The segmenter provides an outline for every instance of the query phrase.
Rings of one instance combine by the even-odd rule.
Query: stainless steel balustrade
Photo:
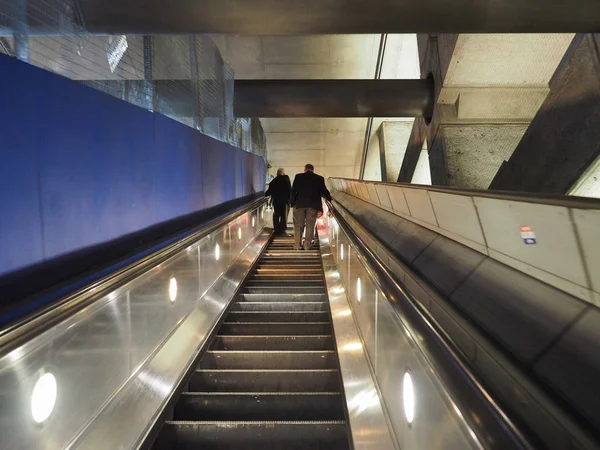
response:
[[[328,245],[345,285],[345,291],[350,301],[353,317],[362,337],[362,346],[366,351],[382,400],[399,447],[403,449],[443,448],[448,449],[481,448],[507,449],[532,448],[529,441],[506,415],[465,364],[446,335],[423,314],[415,300],[396,281],[375,255],[329,203],[328,208],[333,216],[324,215],[324,229],[320,236],[322,245]]]
[[[182,374],[205,342],[238,287],[267,241],[268,234],[262,231],[267,217],[262,199],[213,221],[165,248],[83,290],[64,299],[59,304],[6,331],[1,338],[3,352],[0,357],[0,448],[14,449],[109,448],[134,448],[179,383]]]

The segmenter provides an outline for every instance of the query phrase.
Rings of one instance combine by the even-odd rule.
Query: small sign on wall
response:
[[[536,240],[534,230],[529,226],[520,226],[520,234],[522,239],[525,244],[530,245],[536,244]]]

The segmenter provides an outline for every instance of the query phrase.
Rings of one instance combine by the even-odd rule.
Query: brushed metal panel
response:
[[[408,216],[412,215],[411,214],[402,188],[390,186],[389,185],[384,187],[389,196],[393,210],[394,212]]]
[[[346,290],[339,272],[345,264],[341,260],[339,265],[335,262],[329,245],[331,234],[328,230],[319,230],[319,236],[321,243],[322,257],[337,348],[347,408],[353,446],[357,450],[391,450],[397,448],[389,428],[378,391],[372,377],[366,353],[352,316]],[[328,234],[330,239],[324,239]]]
[[[376,288],[358,257],[356,252],[351,252],[350,276],[345,279],[346,283],[347,296],[352,308],[353,313],[361,332],[367,353],[371,356],[373,365],[376,358],[376,346],[375,342],[376,336],[376,308],[375,304],[376,296]],[[360,279],[360,300],[358,290],[358,279]]]
[[[475,203],[478,210],[488,247],[530,265],[571,281],[582,286],[587,286],[587,281],[573,228],[567,208],[563,207],[478,197],[474,197]],[[528,226],[533,228],[537,243],[533,245],[526,245],[520,235],[520,226]]]
[[[377,205],[379,205],[380,204],[378,195],[374,184],[370,183],[369,182],[366,186],[369,194],[369,198],[371,202]]]
[[[600,360],[598,356],[600,352],[600,310],[589,306],[588,311],[575,324],[534,366],[534,371],[543,378],[566,398],[570,404],[591,421],[596,427],[600,426],[600,404],[598,400],[598,381],[600,377]]]
[[[391,201],[387,189],[385,185],[377,184],[376,183],[375,188],[376,192],[378,196],[379,201],[379,205],[383,208],[387,210],[393,210]]]
[[[327,282],[334,326],[350,416],[353,436],[358,433],[362,439],[376,439],[378,433],[367,433],[367,428],[356,429],[352,422],[352,412],[370,409],[371,405],[379,405],[379,398],[376,393],[361,389],[362,384],[346,377],[343,360],[345,351],[367,350],[369,359],[374,367],[378,386],[395,438],[400,448],[417,450],[433,448],[456,449],[479,448],[464,427],[462,419],[426,360],[388,301],[377,289],[368,272],[353,250],[348,250],[348,239],[340,228],[338,241],[346,248],[344,262],[339,258],[334,270],[330,271],[326,262],[331,253],[321,235]],[[407,369],[411,371],[417,399],[415,420],[410,426],[405,419],[402,392],[402,380]],[[352,320],[353,315],[363,340],[357,339],[348,346],[340,342],[340,334],[336,324],[337,320]],[[370,291],[377,292],[375,299],[375,323],[372,322]],[[362,301],[358,304],[356,281],[357,276],[361,276]],[[377,338],[373,344],[368,341],[374,326]],[[349,306],[336,307],[336,302],[343,297]],[[328,243],[332,235],[329,231]],[[347,264],[348,254],[351,261]],[[355,397],[348,396],[357,393]]]
[[[438,235],[438,234],[426,228],[416,224],[406,219],[402,219],[398,221],[396,230],[398,234],[388,244],[395,253],[401,256],[403,260],[409,263],[413,262],[423,251]]]
[[[414,262],[414,266],[426,279],[440,290],[443,294],[448,295],[483,261],[486,257],[480,253],[455,242],[442,236],[438,236],[417,258]]]
[[[211,262],[219,274],[226,271],[234,255],[225,239],[229,239],[228,224],[132,281],[0,358],[0,388],[3,399],[0,406],[0,430],[5,448],[34,449],[65,449],[74,439],[85,434],[86,427],[97,425],[93,420],[105,413],[107,406],[116,408],[115,414],[128,410],[124,420],[111,420],[109,430],[103,434],[101,443],[97,441],[94,448],[130,448],[126,436],[139,438],[144,428],[135,428],[145,416],[146,425],[157,411],[141,397],[121,404],[123,390],[136,384],[152,404],[168,396],[172,385],[160,378],[161,370],[173,371],[173,360],[184,357],[186,343],[168,346],[165,340],[197,306],[203,318],[193,330],[195,337],[210,330],[205,325],[210,321],[207,311],[215,305],[215,297],[201,295],[215,282],[212,272],[201,268],[202,254],[211,252],[214,258],[213,243],[220,243],[224,250],[223,257]],[[42,372],[54,373],[57,383],[56,403],[50,417],[41,426],[33,422],[30,404],[33,386]],[[168,347],[167,355],[150,363],[149,358],[163,345]],[[242,241],[248,245],[261,230],[253,227],[254,232],[242,234]],[[171,301],[171,278],[176,279],[177,293]],[[258,254],[259,249],[249,246],[246,251]],[[231,275],[226,282],[236,282]]]
[[[476,323],[505,346],[517,357],[525,362],[529,362],[534,358],[581,313],[586,306],[584,302],[538,281],[518,271],[491,259],[486,259],[451,296],[451,300]]]
[[[410,215],[415,218],[422,220],[434,226],[438,226],[434,211],[427,190],[418,189],[402,188],[405,195],[408,206],[410,210]]]
[[[570,450],[574,448],[586,448],[586,446],[579,446],[573,442],[574,440],[569,434],[564,425],[557,420],[550,412],[546,412],[542,406],[537,404],[537,399],[528,392],[529,387],[519,384],[507,370],[502,361],[496,359],[482,347],[477,346],[477,356],[473,363],[480,376],[493,386],[499,401],[516,411],[520,411],[521,416],[526,418],[525,423],[534,429],[541,430],[538,434],[543,440],[546,447],[558,450]]]
[[[481,245],[485,245],[485,241],[478,217],[472,197],[459,195],[453,195],[437,192],[429,192],[429,194],[440,229],[441,228],[476,242]]]
[[[416,345],[403,327],[400,320],[387,301],[382,301],[378,308],[378,363],[376,370],[378,383],[401,449],[432,449],[436,448],[457,449],[479,448],[463,431],[459,424],[462,420],[447,398],[439,380],[432,372]],[[411,373],[416,401],[415,416],[413,423],[409,426],[405,417],[403,402],[402,380],[407,369]]]
[[[571,211],[579,236],[585,265],[590,278],[591,288],[597,292],[600,292],[600,211],[596,210],[580,210],[576,209]]]

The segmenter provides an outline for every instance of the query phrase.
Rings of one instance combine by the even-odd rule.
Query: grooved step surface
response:
[[[173,449],[182,450],[265,450],[349,450],[349,446],[345,421],[329,421],[325,422],[307,421],[305,422],[166,422],[155,446],[156,450],[169,450]]]
[[[227,336],[217,335],[213,341],[211,350],[334,350],[334,345],[332,336],[327,335],[305,336],[251,336],[245,335],[241,336],[237,335]]]
[[[154,445],[155,450],[187,449],[302,450],[346,450],[350,449],[341,381],[332,329],[330,312],[319,250],[293,251],[293,238],[275,236],[250,274],[190,380],[186,391],[181,395],[174,409],[173,420],[165,423]]]
[[[338,369],[273,370],[233,370],[203,369],[195,372],[190,381],[189,387],[190,391],[204,392],[208,391],[219,392],[332,392],[341,389]]]
[[[208,420],[245,421],[249,420],[272,421],[278,420],[291,421],[326,420],[344,420],[344,412],[340,393],[255,393],[236,393],[219,392],[215,393],[183,393],[175,409],[174,420],[181,421],[199,421]]]

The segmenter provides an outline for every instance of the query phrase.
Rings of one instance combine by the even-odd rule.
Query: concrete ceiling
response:
[[[327,35],[294,37],[288,36],[264,37],[222,35],[213,37],[224,59],[234,70],[236,79],[368,79],[375,77],[380,35]],[[267,157],[273,171],[283,166],[290,175],[301,172],[305,163],[315,164],[316,172],[326,177],[337,176],[358,178],[367,124],[367,119],[360,118],[356,119],[329,118],[319,119],[261,119],[267,138]],[[389,35],[386,49],[381,78],[419,78],[417,47],[415,35]]]

